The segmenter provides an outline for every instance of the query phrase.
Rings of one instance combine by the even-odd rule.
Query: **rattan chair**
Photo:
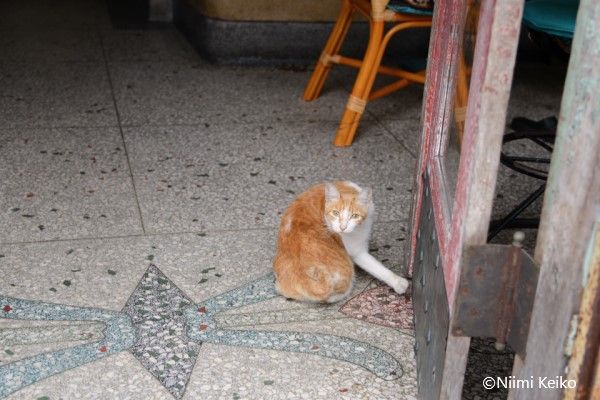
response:
[[[373,100],[403,88],[413,83],[423,84],[425,80],[425,71],[412,72],[397,68],[381,66],[381,61],[388,43],[393,35],[403,30],[419,28],[427,28],[431,26],[432,12],[428,10],[422,10],[406,6],[390,0],[342,0],[341,11],[304,92],[304,100],[309,101],[316,99],[319,95],[332,65],[339,64],[360,68],[334,140],[334,146],[348,146],[352,144],[361,117],[369,100]],[[362,60],[342,56],[339,52],[351,22],[352,15],[357,12],[367,17],[370,25],[370,35],[367,50]],[[400,78],[394,82],[376,90],[372,90],[375,79],[378,73]]]

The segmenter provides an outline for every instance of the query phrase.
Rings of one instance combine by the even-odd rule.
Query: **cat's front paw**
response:
[[[394,290],[396,293],[401,294],[405,293],[409,285],[409,281],[399,276],[395,278],[395,282],[391,286]]]

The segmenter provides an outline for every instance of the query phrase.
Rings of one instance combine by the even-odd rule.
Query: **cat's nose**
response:
[[[341,223],[340,226],[341,231],[345,231],[347,227],[347,223]]]

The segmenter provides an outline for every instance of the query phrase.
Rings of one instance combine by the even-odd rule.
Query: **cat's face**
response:
[[[369,189],[362,189],[356,185],[350,182],[345,182],[336,184],[327,183],[325,186],[325,203],[324,218],[327,225],[330,230],[337,233],[350,233],[366,219],[371,199],[371,194]]]

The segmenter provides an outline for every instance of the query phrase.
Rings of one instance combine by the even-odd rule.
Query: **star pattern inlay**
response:
[[[188,297],[155,266],[151,265],[148,269],[125,305],[123,311],[129,315],[136,330],[137,341],[129,351],[140,361],[148,371],[154,375],[171,394],[178,399],[182,397],[196,360],[201,343],[189,339],[185,332],[186,322],[183,311],[194,303]]]
[[[400,362],[386,351],[364,342],[346,337],[320,333],[256,330],[249,326],[247,318],[240,318],[238,327],[229,311],[270,300],[278,296],[274,286],[274,276],[270,274],[207,300],[197,305],[154,265],[150,264],[121,312],[96,308],[80,307],[0,296],[0,318],[32,322],[39,325],[40,321],[64,321],[66,339],[72,337],[74,326],[90,325],[84,331],[90,331],[86,343],[32,355],[0,366],[0,399],[24,387],[46,378],[122,351],[130,351],[150,373],[178,400],[184,396],[202,343],[210,343],[232,347],[244,347],[310,354],[355,364],[386,380],[394,380],[402,377],[403,371]],[[290,310],[290,321],[302,320],[297,310]],[[94,335],[91,329],[96,326],[104,327],[101,335]],[[308,320],[315,319],[315,314],[307,313]],[[0,346],[3,335],[0,327]],[[53,331],[53,336],[62,335]],[[227,318],[220,318],[223,313]]]

